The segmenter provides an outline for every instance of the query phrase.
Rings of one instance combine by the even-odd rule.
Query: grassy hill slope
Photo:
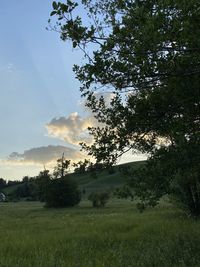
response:
[[[111,191],[115,188],[124,185],[129,178],[129,177],[122,172],[120,172],[120,168],[123,168],[130,167],[133,171],[138,168],[144,164],[144,161],[139,161],[137,162],[133,162],[115,166],[114,169],[114,173],[110,174],[109,174],[108,170],[105,170],[97,173],[97,177],[95,178],[90,174],[89,173],[81,174],[74,174],[70,175],[70,177],[76,180],[79,185],[80,189],[85,190],[87,195],[91,192],[98,191]]]
[[[118,165],[113,168],[115,170],[114,171],[111,175],[108,170],[105,170],[97,172],[96,175],[89,173],[77,174],[75,173],[69,174],[69,177],[75,180],[78,184],[81,191],[85,191],[85,196],[86,196],[92,192],[101,191],[111,191],[116,188],[121,186],[124,185],[129,178],[124,172],[119,170],[121,169],[125,170],[127,168],[131,168],[133,171],[139,167],[144,164],[144,161],[137,161],[139,162],[134,162]],[[3,191],[6,195],[11,195],[18,187],[23,186],[23,183],[20,184],[11,186],[5,188]]]

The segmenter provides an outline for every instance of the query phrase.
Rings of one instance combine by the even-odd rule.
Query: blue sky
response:
[[[52,0],[9,0],[1,2],[0,11],[0,34],[1,38],[0,47],[0,117],[1,124],[0,139],[0,177],[7,179],[19,179],[26,175],[36,175],[42,168],[44,164],[47,164],[60,155],[61,151],[65,151],[66,157],[68,156],[75,160],[82,157],[77,151],[77,145],[78,139],[82,140],[87,126],[89,126],[93,123],[90,117],[83,117],[83,109],[80,102],[79,82],[75,79],[72,67],[74,63],[81,63],[83,57],[81,53],[73,50],[70,43],[65,43],[60,40],[57,33],[45,30],[51,9]],[[72,137],[77,136],[76,140]]]
[[[74,62],[80,62],[82,55],[77,52],[73,53],[70,44],[61,42],[57,33],[45,30],[51,9],[51,0],[36,0],[32,1],[22,0],[1,1],[0,12],[0,34],[1,38],[0,47],[0,117],[1,125],[0,137],[1,143],[0,154],[0,158],[4,159],[14,151],[21,153],[25,150],[34,147],[46,146],[50,144],[55,145],[64,145],[62,141],[58,139],[48,137],[45,125],[55,116],[63,116],[75,111],[80,111],[79,101],[80,97],[79,88],[79,83],[75,79],[72,70],[72,66]],[[0,171],[0,176],[5,175],[1,171],[2,165]]]

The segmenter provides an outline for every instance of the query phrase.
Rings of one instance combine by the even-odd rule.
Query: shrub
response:
[[[81,194],[76,183],[67,177],[65,176],[66,177],[56,179],[52,179],[49,183],[46,191],[45,198],[46,207],[52,207],[56,208],[63,207],[68,207],[76,205],[80,202],[81,198]]]
[[[109,193],[105,192],[97,193],[96,191],[95,193],[91,193],[88,197],[88,201],[89,199],[92,203],[93,207],[105,207],[105,206],[109,199],[110,198]]]

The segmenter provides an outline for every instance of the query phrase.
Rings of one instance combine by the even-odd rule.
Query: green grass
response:
[[[158,267],[196,267],[200,266],[200,222],[188,218],[179,210],[166,203],[154,209],[150,209],[143,213],[139,213],[131,202],[123,200],[112,200],[105,209],[93,209],[87,201],[82,202],[78,207],[67,209],[44,209],[40,203],[23,202],[15,203],[0,203],[0,267],[79,267],[101,267],[105,266],[110,267]]]
[[[108,204],[106,208],[98,209],[94,209],[88,201],[83,200],[78,207],[67,209],[44,209],[41,203],[35,202],[0,203],[0,267],[97,267],[189,267],[200,267],[200,221],[189,218],[182,212],[165,201],[154,209],[149,209],[143,213],[139,213],[130,201],[112,199]],[[87,174],[79,175],[71,174],[72,178],[77,180],[81,189],[86,189],[85,200],[90,192],[99,191],[108,191],[124,184],[128,177],[120,173],[117,166],[114,174],[110,175],[105,171],[98,173],[98,177],[96,180]],[[132,168],[138,168],[143,162],[131,163]],[[8,193],[12,192],[12,187],[10,187]]]

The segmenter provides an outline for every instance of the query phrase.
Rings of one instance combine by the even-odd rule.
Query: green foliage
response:
[[[70,164],[70,160],[65,159],[64,156],[64,152],[61,159],[60,157],[57,161],[57,164],[55,168],[54,167],[53,177],[56,178],[62,178],[67,175]]]
[[[70,165],[70,160],[69,160],[64,159],[64,153],[61,158],[57,160],[57,164],[55,168],[54,169],[53,175],[50,175],[48,170],[43,170],[45,171],[41,172],[37,178],[37,182],[39,186],[39,190],[40,200],[45,202],[45,206],[51,208],[53,207],[58,208],[73,206],[79,203],[81,199],[81,195],[76,182],[69,178],[67,174],[68,173],[68,169]]]
[[[133,188],[135,197],[138,197],[145,206],[149,205],[154,206],[158,203],[158,201],[163,195],[170,194],[178,201],[181,206],[194,216],[198,216],[200,213],[200,199],[199,194],[200,190],[199,183],[199,170],[200,168],[198,160],[200,151],[200,147],[193,146],[190,141],[186,148],[184,143],[184,145],[177,146],[176,148],[171,147],[159,149],[140,170],[134,172],[129,183],[129,185]]]
[[[118,198],[126,199],[131,198],[132,202],[134,199],[134,194],[130,186],[128,185],[123,185],[123,186],[116,188],[114,192],[114,195]]]
[[[86,173],[90,175],[92,178],[96,179],[98,178],[97,173],[99,173],[105,169],[105,165],[101,163],[94,163],[89,160],[85,159],[84,161],[80,161],[76,163],[73,164],[74,169],[74,173],[78,174],[82,174]],[[114,169],[111,167],[108,169],[111,171]]]
[[[107,191],[112,192],[116,188],[123,185],[129,177],[122,174],[118,172],[118,166],[114,166],[115,173],[111,175],[105,170],[97,172],[95,173],[98,175],[98,179],[94,179],[90,172],[80,173],[73,173],[67,174],[67,177],[75,181],[78,185],[82,193],[82,196],[85,200],[91,192],[95,192],[99,190],[102,191]],[[1,191],[6,195],[6,199],[9,201],[37,200],[45,202],[45,196],[48,186],[49,181],[54,178],[49,172],[49,170],[44,170],[39,173],[38,176],[29,178],[28,184],[31,183],[30,187],[31,187],[30,191],[31,195],[26,195],[28,196],[22,198],[16,195],[17,188],[25,184],[21,181],[12,181],[12,183],[9,182],[9,186],[7,186]],[[134,162],[129,164],[133,170],[140,168],[139,167],[144,165],[144,162]],[[34,190],[32,191],[32,185]]]
[[[105,207],[105,206],[108,201],[110,197],[109,193],[105,192],[95,192],[91,193],[88,197],[88,201],[89,199],[92,203],[93,207]]]
[[[30,200],[35,201],[33,200],[38,200],[38,188],[36,184],[31,182],[27,182],[20,185],[18,186],[10,196],[9,196],[12,201],[12,199],[17,200],[19,200],[23,198],[23,199]]]
[[[36,177],[34,181],[37,185],[38,187],[38,199],[42,202],[44,202],[45,201],[48,188],[50,182],[52,178],[51,174],[50,176],[49,170],[43,170],[45,171],[41,171],[37,177]]]
[[[8,180],[7,184],[7,188],[8,187],[16,186],[22,183],[22,181],[15,180],[11,181],[13,180]]]
[[[74,181],[70,179],[66,175],[66,177],[54,179],[50,180],[50,181],[47,188],[45,196],[45,206],[49,208],[57,208],[70,207],[76,205],[80,202],[81,198],[81,195],[77,185]]]
[[[6,182],[7,181],[2,178],[0,178],[0,191],[5,188],[7,184]]]
[[[84,161],[80,161],[76,163],[73,164],[75,174],[76,173],[80,173],[78,174],[86,173],[84,172],[88,171],[89,168],[91,164],[90,160],[85,159]]]
[[[27,176],[22,179],[24,180],[19,183],[7,186],[4,190],[5,193],[7,197],[7,201],[18,201],[22,200],[33,201],[37,201],[40,199],[39,196],[39,186],[37,182],[36,184],[35,178],[30,178]]]
[[[104,123],[105,127],[91,127],[90,132],[94,138],[94,143],[90,146],[82,144],[83,148],[92,156],[96,158],[96,163],[103,163],[109,166],[116,162],[117,158],[128,150],[139,151],[149,154],[149,165],[133,176],[132,183],[135,194],[140,198],[143,205],[155,205],[164,194],[173,193],[189,210],[195,216],[200,215],[200,165],[199,161],[200,155],[200,93],[199,89],[200,79],[200,24],[199,20],[200,12],[200,4],[199,0],[183,1],[164,1],[160,0],[144,1],[122,1],[88,0],[81,2],[88,13],[88,19],[92,20],[85,26],[81,18],[75,14],[78,2],[70,2],[65,5],[59,2],[53,5],[54,11],[59,21],[55,27],[61,34],[61,40],[71,40],[73,47],[79,46],[86,56],[85,65],[73,67],[78,79],[82,84],[81,88],[82,96],[86,98],[86,103],[100,123]],[[113,96],[108,105],[99,93],[113,92]],[[90,46],[94,50],[92,54],[88,53]]]

